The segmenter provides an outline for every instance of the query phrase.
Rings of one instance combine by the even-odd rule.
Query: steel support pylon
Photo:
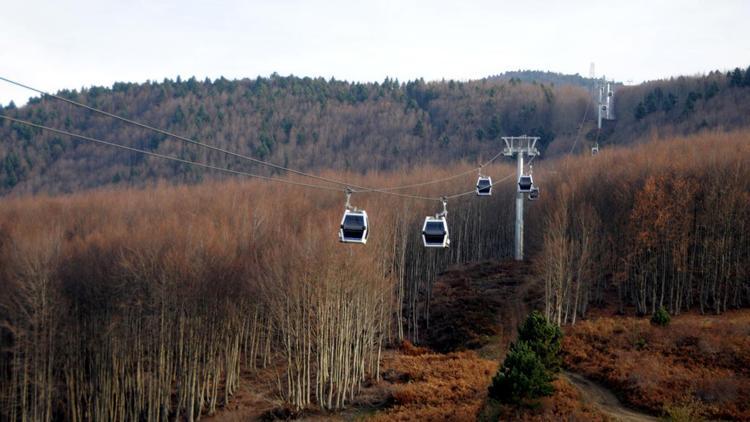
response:
[[[506,146],[503,152],[505,156],[511,156],[515,155],[517,159],[517,183],[524,171],[524,155],[531,157],[539,156],[539,152],[535,146],[540,137],[530,137],[525,135],[517,137],[503,137]],[[523,247],[524,245],[524,193],[520,191],[518,185],[516,185],[516,207],[515,230],[515,238],[514,259],[520,261],[524,259]]]

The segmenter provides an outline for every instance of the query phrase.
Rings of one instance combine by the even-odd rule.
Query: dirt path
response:
[[[600,385],[580,375],[566,371],[563,376],[581,392],[584,401],[594,404],[599,410],[607,416],[619,421],[626,421],[630,422],[641,421],[658,421],[659,419],[647,414],[625,407],[611,391]]]

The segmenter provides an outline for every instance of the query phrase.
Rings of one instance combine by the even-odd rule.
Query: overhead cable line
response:
[[[347,183],[343,181],[316,175],[300,171],[214,146],[143,123],[112,113],[58,95],[0,76],[0,80],[37,93],[43,96],[47,96],[108,117],[171,137],[190,144],[196,145],[255,163],[302,176],[338,185],[350,189],[355,193],[377,192],[397,196],[405,196],[401,194],[397,194],[390,191],[430,185],[457,178],[483,168],[491,163],[503,153],[498,153],[492,158],[478,167],[446,178],[405,185],[382,188],[370,188]],[[425,200],[425,197],[418,197]],[[409,195],[413,197],[419,196]]]
[[[100,114],[149,130],[177,139],[181,141],[206,148],[215,151],[246,160],[262,165],[322,181],[347,187],[363,188],[360,186],[352,186],[342,181],[312,174],[289,168],[242,154],[227,150],[211,145],[146,124],[111,113],[58,95],[49,93],[40,89],[32,87],[16,81],[0,76],[0,80],[38,93],[88,110]]]
[[[568,154],[572,154],[576,146],[585,123],[589,108],[589,104],[587,100],[585,110],[583,116],[583,118],[578,128],[574,142]]]
[[[270,181],[290,184],[292,185],[331,191],[341,191],[341,188],[329,186],[317,185],[290,180],[260,175],[219,167],[209,164],[187,160],[175,157],[120,144],[46,126],[0,114],[0,118],[39,129],[108,146],[159,158],[197,166],[213,170]],[[432,197],[404,194],[392,192],[383,192],[375,190],[375,192],[406,198],[433,201],[441,201],[441,197]]]
[[[457,194],[451,195],[444,197],[447,199],[453,199],[461,197],[472,194],[476,194],[476,189],[472,189],[472,190],[464,192]],[[515,172],[509,174],[502,178],[493,182],[490,186],[493,187],[508,179],[513,176]]]
[[[410,184],[397,186],[386,187],[374,189],[365,189],[359,190],[356,192],[383,191],[391,191],[424,186],[443,182],[455,179],[475,172],[487,166],[496,160],[503,152],[502,150],[489,160],[483,163],[478,166],[457,174],[443,178]]]
[[[271,181],[286,183],[298,186],[335,191],[340,191],[340,188],[319,185],[315,185],[291,180],[258,175],[236,170],[219,167],[204,163],[187,160],[137,148],[119,144],[67,131],[46,126],[0,114],[0,118],[46,131],[100,144],[159,158],[202,167],[223,172]]]
[[[490,177],[483,176],[482,169],[503,154],[509,155],[518,154],[518,188],[516,196],[516,260],[523,260],[523,192],[529,192],[528,200],[536,200],[539,196],[539,189],[535,188],[530,173],[526,175],[523,168],[523,154],[528,153],[531,157],[528,163],[529,168],[539,153],[534,146],[539,137],[504,137],[506,148],[478,167],[455,175],[423,182],[400,186],[381,188],[366,188],[337,180],[310,174],[229,151],[144,124],[55,95],[27,86],[0,76],[0,80],[28,89],[101,114],[187,142],[277,169],[327,182],[345,186],[346,198],[345,212],[340,225],[339,238],[340,242],[365,244],[369,233],[368,217],[366,212],[351,206],[350,197],[352,193],[374,192],[401,197],[442,202],[443,210],[434,216],[426,216],[422,231],[424,247],[445,248],[450,244],[447,220],[447,200],[473,194],[490,196],[492,187],[512,177],[511,173],[493,183]],[[291,180],[253,174],[200,162],[192,161],[138,148],[132,147],[46,126],[0,114],[0,118],[16,123],[59,134],[150,156],[228,173],[304,187],[333,191],[339,191],[340,187],[316,185]],[[480,171],[476,189],[456,194],[433,197],[397,193],[392,190],[429,185],[461,177],[476,170]],[[582,120],[569,154],[574,150],[584,126],[588,111],[587,102]],[[508,141],[523,138],[528,144],[524,147],[515,147]],[[360,189],[356,192],[352,187]]]

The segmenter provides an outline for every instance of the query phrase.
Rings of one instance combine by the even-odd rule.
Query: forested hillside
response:
[[[539,202],[541,213],[532,214],[532,226],[544,229],[534,233],[535,246],[541,249],[538,263],[546,288],[546,315],[561,324],[572,323],[584,316],[592,304],[604,305],[616,303],[621,311],[630,310],[640,315],[652,314],[662,305],[673,315],[692,309],[717,314],[750,304],[749,263],[750,184],[749,180],[750,131],[724,132],[709,132],[684,138],[656,141],[630,149],[617,148],[597,157],[590,165],[582,165],[578,159],[563,160],[558,168],[566,177],[552,177],[547,187],[549,193]]]
[[[403,83],[393,80],[365,84],[319,79],[275,76],[234,81],[224,79],[200,81],[193,79],[140,84],[117,83],[111,89],[99,88],[60,92],[62,96],[230,150],[300,169],[325,169],[361,172],[407,167],[419,164],[441,164],[465,160],[476,163],[501,149],[501,135],[524,134],[541,136],[541,148],[558,139],[571,141],[589,100],[587,91],[577,88],[493,81],[426,83],[420,80]],[[140,184],[162,178],[191,182],[203,180],[204,171],[75,141],[18,125],[0,121],[0,188],[2,192],[65,192],[108,184]],[[216,164],[257,171],[195,147],[79,109],[58,100],[36,98],[23,108],[6,107],[2,113],[43,124],[192,160],[207,160]]]
[[[435,279],[452,264],[510,257],[513,249],[513,179],[497,185],[491,197],[468,196],[449,202],[450,249],[424,249],[420,235],[421,221],[439,209],[439,203],[375,194],[357,194],[356,204],[368,210],[372,231],[366,247],[339,245],[336,236],[344,195],[254,182],[215,182],[198,185],[78,193],[70,196],[5,198],[0,209],[0,351],[0,420],[71,419],[193,419],[227,404],[240,385],[240,375],[271,367],[278,372],[273,382],[285,404],[293,408],[339,409],[354,401],[363,385],[378,377],[383,348],[404,339],[423,343],[430,326]],[[590,306],[612,304],[630,315],[650,313],[661,305],[674,314],[690,310],[717,313],[750,305],[748,223],[750,216],[750,130],[713,132],[681,139],[659,140],[633,148],[611,148],[594,157],[578,156],[544,162],[534,174],[543,198],[528,204],[526,224],[531,273],[544,295],[535,299],[553,321],[569,324],[586,315]],[[466,166],[426,167],[411,172],[375,175],[369,182],[384,187],[456,174]],[[419,189],[418,193],[434,196],[464,191],[476,181],[472,174]],[[485,169],[494,177],[514,174],[509,162]],[[363,183],[365,178],[352,176],[353,183]]]
[[[530,83],[540,83],[558,85],[569,85],[576,86],[590,90],[596,81],[595,79],[584,77],[578,74],[573,75],[547,71],[531,70],[519,70],[517,71],[509,71],[496,75],[491,76],[487,79],[493,80],[508,81],[514,81]]]
[[[655,135],[687,134],[706,129],[733,129],[750,125],[750,72],[737,69],[726,74],[717,71],[702,77],[683,77],[616,89],[614,105],[616,121],[608,121],[601,132],[596,130],[596,112],[587,78],[544,72],[513,72],[478,81],[403,82],[387,79],[380,83],[351,83],[343,81],[279,76],[238,80],[167,80],[142,84],[118,83],[111,88],[96,87],[75,91],[62,91],[58,95],[242,154],[303,170],[321,169],[359,173],[392,170],[426,164],[441,165],[465,160],[473,164],[494,154],[502,147],[500,137],[519,134],[538,135],[545,158],[569,152],[585,114],[584,137],[575,144],[578,153],[597,141],[604,146],[624,144]],[[108,185],[142,186],[158,180],[193,183],[215,176],[202,169],[102,147],[0,120],[0,193],[61,193]],[[0,110],[2,114],[160,153],[265,174],[264,169],[109,118],[51,98],[36,98],[20,109],[11,104]]]
[[[673,135],[685,135],[706,129],[717,129],[730,130],[750,125],[750,68],[744,70],[737,68],[727,73],[716,71],[700,77],[680,77],[650,82],[635,86],[622,87],[616,91],[613,111],[617,121],[607,123],[599,137],[600,144],[609,145],[626,143],[655,135],[661,137],[669,137]],[[592,130],[588,134],[589,141],[596,139],[596,132]]]

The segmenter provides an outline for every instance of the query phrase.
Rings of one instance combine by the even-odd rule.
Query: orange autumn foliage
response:
[[[703,416],[711,418],[748,420],[750,415],[750,345],[750,310],[728,312],[722,316],[708,316],[688,314],[675,317],[667,328],[652,326],[648,320],[627,317],[601,318],[567,327],[563,345],[565,363],[570,369],[602,382],[622,393],[622,397],[631,404],[658,414],[670,407],[698,403]]]
[[[443,354],[429,352],[415,355],[400,354],[386,358],[383,365],[386,370],[396,372],[403,383],[394,384],[392,394],[395,405],[375,415],[371,420],[376,421],[409,421],[416,420],[439,421],[474,421],[487,395],[487,384],[498,367],[496,362],[480,358],[475,352],[459,352]]]

